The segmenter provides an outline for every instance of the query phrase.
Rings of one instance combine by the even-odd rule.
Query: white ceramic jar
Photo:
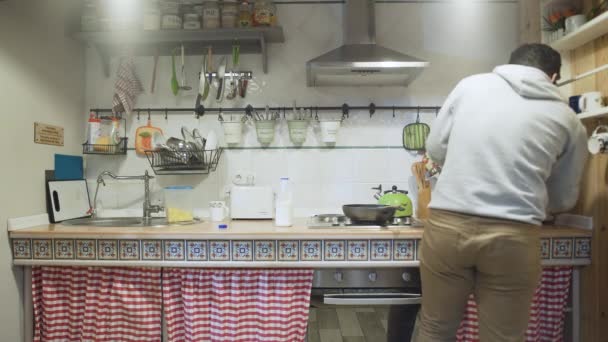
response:
[[[217,0],[206,0],[203,6],[203,29],[216,29],[220,27],[220,8]]]
[[[232,28],[236,27],[237,20],[238,16],[238,11],[239,13],[238,6],[236,0],[224,0],[221,13],[221,24],[222,28]]]
[[[150,1],[146,3],[146,7],[144,8],[142,21],[143,25],[143,30],[160,30],[161,24],[161,13],[158,1]]]

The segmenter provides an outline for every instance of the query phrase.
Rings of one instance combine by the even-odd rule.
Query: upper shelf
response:
[[[594,118],[599,118],[608,116],[608,107],[604,107],[600,109],[595,111],[587,112],[579,114],[577,116],[580,120]]]
[[[564,36],[564,37],[555,41],[550,44],[554,49],[561,51],[567,51],[572,50],[608,33],[608,13],[607,11],[586,23],[577,30]]]
[[[207,52],[207,47],[212,46],[214,54],[230,54],[233,46],[237,41],[240,46],[240,52],[244,54],[262,54],[263,71],[267,73],[267,64],[266,43],[281,43],[285,41],[282,27],[256,27],[254,28],[218,29],[198,30],[122,31],[87,32],[78,32],[74,34],[74,38],[98,49],[101,55],[104,65],[104,73],[109,77],[109,56],[120,53],[126,49],[132,50],[134,54],[142,56],[151,56],[158,55],[169,56],[175,48],[183,44],[187,55],[201,55]]]

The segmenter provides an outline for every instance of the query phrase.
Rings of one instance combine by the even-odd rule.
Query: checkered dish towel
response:
[[[133,341],[161,342],[161,269],[113,267],[35,267],[32,271],[32,284],[35,332],[34,341],[55,342],[78,341]]]
[[[132,57],[123,57],[120,62],[119,66],[117,70],[114,94],[113,99],[113,113],[125,113],[130,114],[135,105],[136,99],[144,90],[140,80],[137,76],[133,59]]]
[[[530,319],[526,333],[526,342],[562,342],[563,338],[564,318],[572,272],[572,267],[549,267],[543,269],[540,283],[536,290],[533,300],[530,313]],[[457,335],[457,342],[479,342],[477,308],[473,297],[471,296],[467,305],[464,317]]]
[[[167,323],[169,341],[174,342],[191,341],[236,342],[271,341],[288,342],[305,340],[313,274],[311,269],[163,269],[163,288],[164,310]]]

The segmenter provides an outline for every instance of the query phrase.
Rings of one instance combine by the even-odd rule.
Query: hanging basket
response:
[[[403,146],[406,150],[411,151],[425,151],[425,143],[428,136],[430,132],[430,127],[425,123],[420,123],[420,112],[418,111],[416,122],[411,124],[406,125],[403,130],[402,141],[403,139]]]

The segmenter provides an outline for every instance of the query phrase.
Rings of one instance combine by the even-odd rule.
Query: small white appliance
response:
[[[269,186],[238,186],[236,185],[232,187],[230,195],[230,211],[232,219],[273,219],[274,207],[274,196],[273,189]]]

